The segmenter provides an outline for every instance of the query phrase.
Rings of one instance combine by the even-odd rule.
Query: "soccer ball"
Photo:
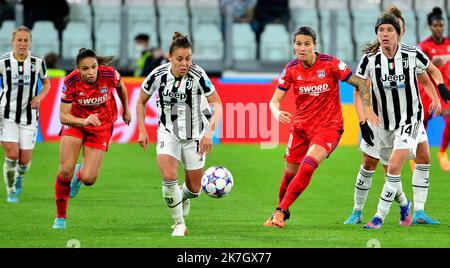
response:
[[[228,195],[231,191],[234,183],[233,178],[231,172],[227,168],[220,166],[214,166],[207,169],[204,174],[201,181],[202,189],[207,195],[216,198],[220,198]]]

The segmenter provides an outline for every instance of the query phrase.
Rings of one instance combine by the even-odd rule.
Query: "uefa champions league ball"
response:
[[[214,166],[207,169],[204,174],[201,181],[202,189],[207,195],[216,198],[220,198],[228,195],[231,191],[234,183],[232,175],[230,171],[224,167],[220,166]]]

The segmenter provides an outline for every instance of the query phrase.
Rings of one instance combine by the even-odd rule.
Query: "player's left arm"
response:
[[[432,83],[428,76],[427,72],[422,72],[417,74],[418,79],[426,93],[430,98],[433,101],[430,105],[428,113],[431,114],[434,109],[436,111],[435,116],[440,115],[442,111],[441,103]]]
[[[42,84],[42,86],[40,94],[36,96],[32,99],[30,104],[32,109],[39,109],[41,101],[43,100],[48,93],[50,89],[50,81],[47,76],[46,78],[41,80]]]
[[[210,120],[210,126],[208,130],[205,134],[200,141],[199,148],[199,155],[203,155],[205,153],[210,153],[212,150],[212,138],[213,136],[218,123],[222,117],[223,112],[222,103],[217,91],[213,91],[215,92],[213,93],[207,97],[206,97],[209,104],[212,105],[213,109],[213,114]]]
[[[123,112],[122,117],[125,123],[128,124],[130,123],[131,119],[131,114],[129,109],[128,102],[127,90],[122,80],[120,80],[117,85],[116,88],[117,92],[122,104],[123,108]]]
[[[444,83],[442,74],[438,68],[431,62],[426,70],[428,75],[433,79],[438,86],[439,93],[444,101],[447,103],[448,100],[450,100],[450,92],[446,87]]]
[[[353,74],[347,79],[349,80],[345,81],[350,84],[359,89],[359,90],[361,97],[365,110],[366,119],[374,125],[379,127],[379,119],[378,117],[373,110],[371,99],[371,94],[370,89],[367,85],[365,80]]]

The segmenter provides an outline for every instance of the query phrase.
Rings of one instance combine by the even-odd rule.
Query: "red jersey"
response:
[[[98,78],[95,84],[89,85],[82,81],[79,70],[75,70],[68,75],[64,80],[64,84],[62,89],[61,100],[64,103],[72,103],[71,114],[74,116],[82,118],[86,118],[91,114],[97,113],[100,121],[101,121],[101,125],[97,127],[90,125],[81,127],[82,129],[90,132],[110,129],[117,118],[117,107],[113,92],[121,79],[120,74],[112,67],[99,65],[98,70]]]
[[[449,73],[446,66],[450,59],[450,39],[445,37],[443,43],[439,44],[435,43],[431,36],[426,38],[426,39],[419,43],[419,46],[423,52],[427,55],[430,60],[433,61],[433,59],[439,58],[443,60],[444,64],[438,67],[444,79],[444,82],[448,88],[449,85],[447,83]],[[431,100],[428,96],[420,83],[419,84],[419,88],[422,101],[427,111],[430,104]],[[441,98],[441,104],[444,109],[448,109],[449,105],[444,103]],[[435,86],[437,92],[436,85],[433,79],[430,78]],[[438,92],[436,93],[440,96]]]
[[[339,90],[339,80],[345,81],[350,77],[352,73],[345,63],[334,57],[328,55],[316,53],[317,59],[313,66],[306,68],[303,66],[299,59],[294,60],[288,63],[282,73],[278,81],[278,89],[286,91],[293,87],[295,97],[296,111],[294,121],[294,127],[309,132],[320,127],[327,127],[342,128],[343,124],[342,107],[341,109]]]

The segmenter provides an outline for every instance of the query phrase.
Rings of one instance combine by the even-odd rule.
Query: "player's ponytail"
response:
[[[187,35],[184,35],[178,32],[174,32],[173,36],[172,37],[172,42],[169,49],[169,54],[172,54],[175,49],[180,48],[192,48],[192,45]]]
[[[114,58],[113,56],[106,56],[108,57],[101,56],[97,56],[95,52],[91,49],[83,48],[81,48],[78,53],[76,57],[76,65],[78,66],[81,60],[85,59],[86,58],[96,58],[98,63],[98,65],[102,65],[107,66],[111,65],[112,62]]]
[[[431,10],[433,11],[427,15],[427,17],[428,25],[431,26],[434,20],[444,21],[443,14],[443,12],[441,8],[439,7],[435,7]]]

